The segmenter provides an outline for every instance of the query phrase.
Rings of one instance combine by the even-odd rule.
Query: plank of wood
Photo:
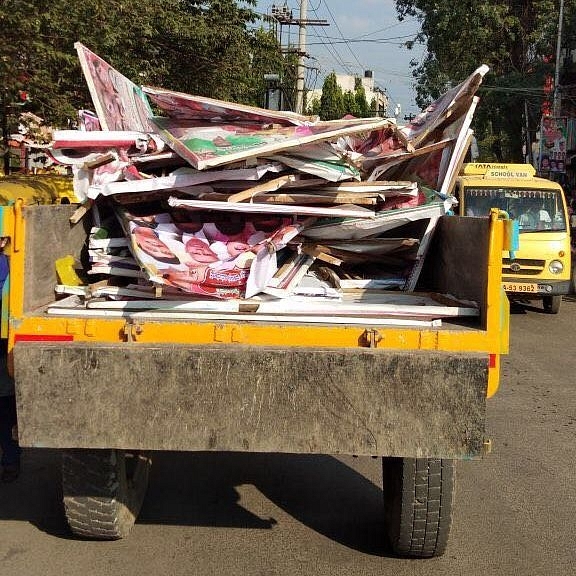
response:
[[[261,193],[272,192],[277,190],[289,182],[294,182],[296,178],[294,175],[286,175],[273,179],[232,195],[228,197],[227,201],[232,203],[245,201],[251,199],[256,195]]]
[[[290,256],[282,266],[280,266],[274,275],[269,282],[269,286],[278,287],[283,281],[291,272],[294,268],[303,263],[305,259],[305,255],[296,252]]]
[[[343,261],[336,257],[332,256],[325,251],[323,251],[323,247],[319,245],[304,245],[302,248],[303,253],[333,265],[337,266],[341,266]]]
[[[348,295],[345,301],[336,301],[332,298],[290,297],[278,300],[199,300],[195,301],[183,300],[162,300],[90,301],[85,304],[87,309],[122,310],[160,310],[173,311],[245,313],[249,311],[254,314],[271,314],[279,316],[301,315],[312,316],[339,316],[404,318],[409,319],[432,319],[446,317],[478,316],[479,312],[477,308],[461,306],[445,306],[432,303],[431,299],[418,296],[410,298],[405,294],[397,293],[384,296],[373,294],[371,300],[365,295]],[[67,309],[69,304],[79,300],[73,295],[64,305]],[[60,308],[64,302],[60,301],[51,305],[50,308]]]
[[[91,207],[91,200],[79,206],[78,208],[70,218],[69,220],[71,224],[76,224],[87,214]]]
[[[339,205],[332,207],[276,204],[272,205],[263,203],[223,202],[199,200],[186,200],[170,196],[168,199],[168,205],[172,207],[178,207],[189,208],[199,210],[215,210],[245,213],[267,214],[272,213],[293,215],[298,214],[321,217],[346,218],[360,218],[373,220],[377,214],[372,210],[359,206],[349,204]]]
[[[432,217],[429,221],[426,229],[420,242],[415,262],[403,290],[411,292],[415,289],[417,283],[424,264],[425,257],[428,251],[429,246],[439,217]]]
[[[258,197],[258,203],[267,204],[323,204],[327,205],[350,204],[373,207],[378,205],[378,202],[382,200],[383,196],[377,192],[355,193],[341,193],[321,190],[315,193],[301,193],[297,191],[293,193],[271,193]],[[199,199],[210,201],[228,201],[231,195],[220,192],[208,192],[195,195]]]
[[[111,152],[106,153],[102,154],[97,158],[91,160],[84,163],[84,168],[89,169],[94,169],[112,162],[116,160],[117,156]]]

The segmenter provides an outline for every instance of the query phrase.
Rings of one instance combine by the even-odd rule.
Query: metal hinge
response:
[[[367,347],[372,348],[376,348],[379,342],[381,342],[383,338],[379,331],[375,329],[366,329],[361,337],[361,345]]]
[[[125,342],[135,342],[137,336],[141,334],[143,330],[141,325],[137,323],[132,319],[128,319],[125,324],[123,328],[123,332],[125,337]]]

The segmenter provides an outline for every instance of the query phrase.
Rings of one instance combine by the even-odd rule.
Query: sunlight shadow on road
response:
[[[252,484],[273,503],[304,524],[324,535],[349,547],[371,554],[382,554],[384,546],[383,503],[381,490],[359,473],[333,457],[275,454],[202,453],[156,453],[150,487],[138,522],[145,523],[174,524],[250,528],[272,528],[276,522],[273,518],[259,518],[238,505],[239,495],[236,486]]]
[[[292,455],[284,454],[155,452],[148,491],[137,523],[145,524],[222,527],[248,529],[273,529],[278,521],[272,517],[261,517],[241,505],[238,487],[251,485],[273,504],[309,528],[347,547],[373,555],[387,555],[384,533],[382,490],[370,480],[337,458],[320,455]],[[58,450],[44,449],[24,449],[21,475],[14,484],[0,485],[0,520],[13,520],[29,522],[45,533],[61,538],[74,539],[66,523],[62,501],[60,454]]]

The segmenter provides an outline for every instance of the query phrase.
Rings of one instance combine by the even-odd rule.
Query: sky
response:
[[[394,0],[308,0],[307,20],[325,20],[328,26],[308,26],[306,48],[310,57],[305,60],[309,68],[306,77],[306,87],[310,89],[321,88],[325,76],[334,71],[338,74],[364,75],[365,70],[373,70],[376,86],[385,90],[389,97],[388,113],[391,117],[400,105],[398,119],[420,111],[416,103],[410,64],[411,60],[421,61],[426,51],[421,44],[410,50],[404,44],[415,37],[421,26],[415,18],[398,21]],[[286,5],[295,20],[300,17],[301,0],[258,0],[257,11],[269,15],[273,4],[282,7]],[[284,46],[290,41],[292,45],[298,45],[298,26],[283,25],[282,39]]]

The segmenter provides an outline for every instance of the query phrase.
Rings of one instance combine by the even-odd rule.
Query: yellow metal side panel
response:
[[[78,203],[79,201],[74,192],[72,176],[56,175],[50,174],[38,175],[14,174],[0,179],[0,204],[7,205],[21,198],[26,205],[39,204],[51,204],[60,203],[64,198],[71,203]]]
[[[127,321],[123,319],[90,319],[35,316],[21,319],[17,323],[18,339],[47,339],[66,336],[75,341],[109,343],[131,341],[138,343],[208,344],[219,343],[239,344],[257,346],[310,347],[356,347],[367,346],[364,326],[302,325],[226,322],[181,322],[177,321],[159,322],[154,321],[140,322]],[[452,352],[496,352],[500,349],[494,335],[481,330],[423,330],[408,328],[379,327],[377,330],[381,338],[378,344],[379,348],[403,350],[436,350]]]
[[[491,397],[495,394],[499,386],[500,374],[500,354],[509,352],[509,304],[508,299],[502,287],[501,280],[502,275],[501,260],[502,249],[506,233],[504,220],[498,220],[497,211],[492,211],[491,215],[492,225],[492,233],[490,237],[488,275],[487,312],[487,331],[491,336],[493,344],[490,350],[492,355],[489,372],[487,396]]]
[[[10,275],[9,310],[10,318],[21,318],[23,313],[24,293],[24,275],[25,257],[24,250],[25,228],[25,220],[22,216],[22,210],[24,203],[23,199],[18,199],[13,206],[3,208],[3,231],[10,239],[5,249],[5,251],[9,259]]]

